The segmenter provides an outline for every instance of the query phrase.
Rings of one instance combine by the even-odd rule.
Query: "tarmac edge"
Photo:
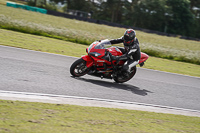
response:
[[[40,102],[44,103],[61,104],[66,104],[83,106],[98,107],[113,108],[126,109],[133,110],[146,111],[158,113],[162,113],[180,115],[191,116],[200,117],[200,111],[196,110],[195,110],[180,108],[166,106],[149,104],[133,102],[104,99],[95,98],[83,97],[74,96],[58,95],[49,94],[37,93],[20,92],[12,91],[4,91],[0,90],[0,99],[3,100],[25,101],[30,102]]]

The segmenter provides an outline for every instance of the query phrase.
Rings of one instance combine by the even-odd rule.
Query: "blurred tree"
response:
[[[160,31],[164,31],[164,28],[166,24],[165,21],[166,23],[167,16],[166,12],[168,12],[168,8],[169,7],[165,6],[165,1],[163,0],[138,0],[137,3],[131,3],[131,12],[128,12],[128,17],[125,18],[129,18],[129,25],[133,24],[133,26],[145,28]]]
[[[98,19],[101,19],[106,20],[111,22],[120,23],[122,22],[123,6],[124,0],[109,0],[105,1],[101,1],[100,6],[99,4],[99,9],[101,9],[97,11],[98,15]]]
[[[193,30],[193,35],[191,36],[196,37],[200,38],[200,31],[199,33],[200,29],[200,0],[191,0],[190,7],[191,12],[195,15],[195,28]]]
[[[170,7],[171,7],[172,13],[171,19],[170,19],[168,23],[169,25],[169,33],[185,35],[186,36],[190,36],[188,35],[192,34],[192,30],[194,29],[194,16],[190,10],[190,1],[188,0],[167,0],[167,1],[166,5]]]
[[[49,0],[57,3],[61,2],[66,4],[64,8],[65,9],[77,10],[86,12],[90,12],[92,14],[92,18],[97,19],[104,20],[112,22],[131,26],[136,27],[144,28],[168,33],[184,35],[187,36],[200,37],[200,9],[199,11],[200,5],[200,0]]]
[[[192,7],[196,7],[200,8],[200,0],[190,0],[190,9],[194,8]]]
[[[194,17],[198,17],[198,16],[200,13],[200,0],[190,0],[190,8],[191,12],[196,16]]]
[[[86,12],[91,13],[91,14],[97,10],[97,5],[96,1],[94,3],[94,0],[67,0],[66,3],[66,5],[64,9],[66,10],[67,9],[72,10],[76,10]],[[98,1],[100,0],[97,0]]]
[[[28,5],[33,6],[37,6],[42,7],[46,5],[47,4],[46,0],[29,0],[28,3]]]
[[[65,4],[66,2],[66,0],[48,0],[51,2],[55,2],[56,4],[60,3]]]

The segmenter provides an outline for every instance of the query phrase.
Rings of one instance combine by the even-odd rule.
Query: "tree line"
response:
[[[91,13],[93,19],[105,20],[111,22],[126,25],[133,27],[137,27],[173,34],[197,38],[200,38],[200,0],[50,0],[50,2],[55,3],[59,3],[65,4],[63,10],[77,10]]]

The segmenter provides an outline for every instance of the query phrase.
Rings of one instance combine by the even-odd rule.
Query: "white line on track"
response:
[[[38,102],[51,103],[64,104],[68,104],[84,106],[102,107],[113,108],[117,108],[135,110],[148,111],[152,112],[163,113],[174,114],[190,116],[195,116],[200,117],[200,111],[196,110],[187,109],[181,108],[172,107],[159,105],[150,104],[134,102],[124,101],[115,100],[107,99],[94,98],[84,97],[75,96],[59,95],[50,94],[36,93],[21,92],[13,91],[6,91],[0,90],[0,99],[9,100],[15,100],[33,102]]]

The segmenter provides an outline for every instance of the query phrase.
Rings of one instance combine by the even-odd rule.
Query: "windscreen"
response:
[[[109,40],[107,39],[105,40],[101,40],[101,41],[97,46],[96,44],[95,49],[104,49],[111,46],[111,44]]]

